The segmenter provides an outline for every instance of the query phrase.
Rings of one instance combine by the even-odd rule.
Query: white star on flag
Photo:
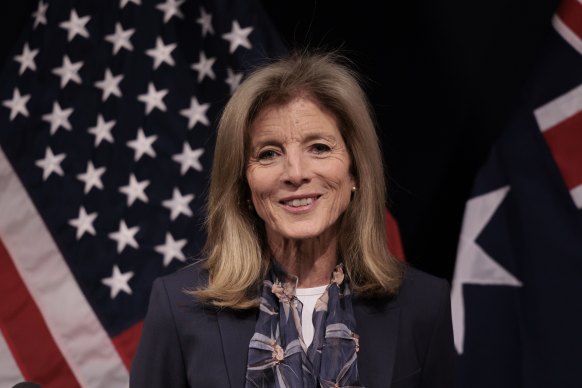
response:
[[[50,134],[52,135],[61,127],[67,130],[71,131],[72,127],[70,123],[68,118],[73,112],[73,108],[62,109],[59,104],[56,100],[53,104],[53,109],[51,113],[43,115],[42,118],[45,121],[51,123]]]
[[[122,291],[128,294],[132,295],[132,290],[128,284],[129,280],[133,277],[134,273],[130,271],[122,273],[117,265],[114,265],[112,275],[111,277],[104,278],[101,280],[103,284],[111,288],[110,294],[110,298],[113,299]]]
[[[216,58],[207,58],[204,52],[200,52],[200,58],[199,62],[195,63],[191,67],[198,72],[198,82],[201,82],[206,76],[211,79],[215,79],[215,75],[212,67],[216,60]]]
[[[230,87],[230,93],[233,94],[236,89],[237,89],[241,82],[244,74],[242,73],[235,73],[231,68],[227,68],[227,77],[225,81]]]
[[[214,34],[214,30],[212,24],[212,15],[208,13],[206,13],[206,10],[202,7],[200,7],[200,15],[201,15],[196,21],[197,23],[201,25],[202,31],[202,36],[205,37],[207,33],[212,34]]]
[[[117,22],[115,26],[115,33],[105,36],[105,40],[113,44],[113,54],[117,54],[121,48],[125,48],[129,51],[133,51],[133,46],[130,40],[131,36],[135,33],[135,29],[131,29],[123,30],[121,23]]]
[[[123,80],[123,74],[120,74],[114,77],[110,69],[106,69],[104,77],[102,80],[95,82],[96,87],[102,90],[102,101],[106,101],[110,95],[114,95],[118,97],[122,97],[121,89],[120,91],[119,87],[119,83]]]
[[[127,4],[131,2],[137,5],[141,5],[141,0],[120,0],[120,9],[123,9]]]
[[[68,34],[67,38],[69,42],[77,35],[87,38],[89,38],[89,34],[85,26],[89,22],[91,18],[90,16],[85,16],[80,18],[74,8],[71,12],[69,21],[66,21],[59,24],[60,27],[67,30]]]
[[[184,17],[179,7],[184,3],[185,0],[166,0],[165,3],[156,5],[156,8],[164,13],[164,17],[163,21],[166,23],[174,16],[180,18]]]
[[[170,53],[176,48],[177,44],[173,43],[165,45],[162,39],[159,36],[156,40],[156,44],[155,48],[147,50],[146,54],[150,56],[154,59],[154,70],[158,68],[163,62],[171,66],[176,65]]]
[[[156,141],[158,137],[157,135],[145,136],[143,129],[139,128],[137,135],[137,138],[126,143],[128,147],[133,148],[135,152],[134,156],[134,160],[137,162],[145,153],[155,159],[156,155],[152,145]]]
[[[204,148],[199,148],[193,151],[188,142],[186,142],[183,147],[183,150],[181,154],[177,154],[172,157],[173,160],[181,164],[181,174],[183,175],[191,168],[192,168],[198,171],[203,171],[203,168],[199,160],[204,152]]]
[[[145,188],[150,184],[150,180],[146,180],[139,182],[136,178],[134,174],[130,174],[130,179],[128,185],[120,187],[119,191],[127,195],[127,205],[130,206],[138,199],[145,203],[148,203],[148,198],[145,192]]]
[[[180,111],[180,114],[185,117],[189,119],[188,128],[191,129],[198,123],[208,126],[210,124],[208,119],[206,113],[210,106],[210,103],[200,104],[196,97],[192,97],[190,107],[186,109]]]
[[[43,24],[45,25],[47,24],[46,13],[48,9],[48,4],[45,4],[43,0],[41,0],[38,5],[37,10],[33,13],[34,21],[33,29],[35,29],[39,24]]]
[[[234,20],[232,24],[232,29],[230,33],[226,33],[222,35],[223,39],[224,39],[230,42],[230,47],[229,51],[231,54],[240,46],[250,49],[253,47],[248,39],[248,37],[253,30],[252,27],[241,28],[238,21]]]
[[[29,113],[26,107],[27,103],[31,97],[30,95],[20,95],[19,89],[15,88],[13,92],[13,96],[11,100],[3,100],[2,105],[10,109],[10,121],[14,120],[15,117],[19,114],[24,115],[22,116],[28,117]]]
[[[125,222],[126,221],[121,220],[118,232],[113,232],[109,234],[109,238],[117,242],[117,253],[121,253],[125,248],[128,245],[136,249],[140,248],[138,244],[134,237],[139,231],[139,227],[135,226],[135,227],[128,228]]]
[[[64,173],[60,165],[61,162],[65,159],[66,155],[65,153],[54,155],[51,149],[47,146],[44,159],[37,160],[34,164],[43,169],[43,181],[47,179],[52,173],[55,173],[63,177]]]
[[[61,89],[65,87],[69,81],[73,81],[79,84],[83,83],[78,73],[80,69],[83,65],[83,61],[80,61],[73,64],[66,54],[63,58],[63,63],[61,67],[56,68],[52,70],[52,73],[61,77],[61,83],[60,85]]]
[[[95,136],[95,147],[99,146],[102,141],[105,140],[112,144],[115,142],[112,136],[111,131],[116,122],[117,121],[113,120],[106,122],[101,114],[99,114],[97,120],[96,126],[88,128],[88,132]]]
[[[96,235],[96,231],[93,225],[93,223],[97,216],[97,212],[89,214],[86,211],[81,205],[78,218],[69,220],[70,225],[76,228],[76,239],[79,240],[86,232],[92,235]]]
[[[185,257],[181,250],[186,245],[187,241],[186,239],[182,239],[176,241],[168,231],[165,237],[165,243],[161,245],[155,247],[155,251],[163,255],[163,264],[165,268],[171,263],[174,258],[182,262],[185,262]]]
[[[146,115],[150,113],[155,107],[162,111],[165,112],[167,108],[163,100],[163,99],[169,91],[166,89],[158,90],[157,91],[152,81],[148,85],[148,92],[144,94],[138,95],[138,100],[146,104]]]
[[[39,51],[38,49],[30,50],[28,43],[24,43],[22,54],[14,56],[14,60],[20,64],[19,75],[21,75],[28,69],[35,71],[36,69],[36,65],[34,59],[36,55],[37,55]]]
[[[106,169],[107,168],[103,167],[95,168],[92,162],[90,160],[87,165],[87,169],[85,173],[79,174],[78,173],[77,177],[80,181],[84,182],[84,193],[86,194],[94,187],[103,190],[103,184],[101,180],[101,176],[105,173]]]
[[[505,186],[491,192],[472,198],[467,202],[460,239],[452,286],[451,299],[455,346],[459,354],[463,354],[464,344],[465,320],[463,290],[464,284],[522,286],[521,282],[512,275],[500,265],[477,244],[477,238],[489,222],[509,191],[509,186]]]
[[[195,198],[193,194],[182,195],[178,188],[174,188],[172,198],[168,200],[164,200],[162,203],[163,206],[169,209],[171,213],[170,217],[173,222],[181,213],[191,218],[193,213],[188,204]]]

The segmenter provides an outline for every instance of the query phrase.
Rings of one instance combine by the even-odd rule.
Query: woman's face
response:
[[[268,106],[258,114],[250,129],[250,153],[246,174],[256,212],[265,223],[268,239],[307,239],[321,236],[325,233],[336,233],[338,219],[348,206],[355,181],[350,172],[350,157],[334,116],[320,109],[318,105],[304,97],[298,97],[284,105]]]

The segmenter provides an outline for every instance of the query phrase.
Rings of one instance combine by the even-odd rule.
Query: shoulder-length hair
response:
[[[209,271],[209,285],[192,292],[196,297],[215,306],[245,309],[258,305],[260,287],[268,272],[271,258],[265,237],[264,224],[249,205],[250,193],[246,179],[246,170],[249,157],[249,129],[260,111],[268,106],[285,104],[297,96],[307,96],[334,115],[350,154],[352,172],[358,187],[340,222],[338,252],[350,277],[352,289],[357,295],[374,297],[394,294],[400,285],[402,272],[400,263],[388,251],[384,216],[385,198],[385,185],[382,156],[368,99],[360,86],[357,74],[345,64],[345,59],[333,53],[310,53],[302,52],[277,60],[253,72],[238,88],[225,107],[219,123],[207,204],[207,241],[205,246],[206,266]]]

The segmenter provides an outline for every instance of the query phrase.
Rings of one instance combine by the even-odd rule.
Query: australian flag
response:
[[[129,366],[139,338],[153,279],[173,271],[198,254],[203,241],[203,207],[218,114],[247,71],[268,57],[276,57],[284,52],[283,44],[255,0],[103,0],[97,1],[41,0],[0,76],[0,295],[0,386],[7,387],[24,380],[41,383],[43,387],[126,387]]]
[[[576,0],[565,0],[552,19],[553,28],[524,95],[523,102],[506,131],[501,136],[476,179],[472,198],[467,202],[452,288],[452,305],[456,347],[459,354],[459,387],[533,388],[582,386],[580,375],[582,340],[582,174],[582,3]]]

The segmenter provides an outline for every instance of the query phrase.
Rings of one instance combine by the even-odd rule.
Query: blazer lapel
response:
[[[360,350],[358,354],[358,367],[361,381],[365,387],[388,387],[392,384],[398,337],[400,309],[395,301],[354,300],[354,310],[359,338]]]
[[[237,312],[228,309],[224,309],[218,312],[218,323],[222,344],[230,385],[232,387],[239,387],[244,386],[246,371],[248,352],[248,346],[251,338],[254,333],[257,316],[257,310],[241,312]]]

